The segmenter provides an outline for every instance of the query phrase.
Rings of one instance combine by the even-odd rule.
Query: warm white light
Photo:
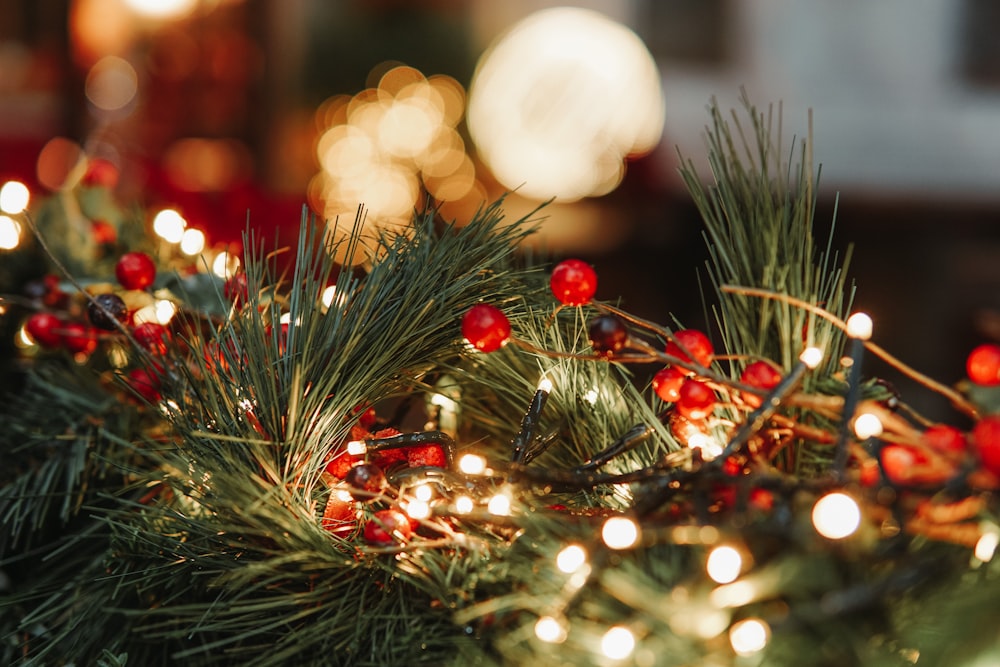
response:
[[[481,156],[501,183],[529,197],[571,200],[608,193],[622,181],[626,156],[649,152],[660,140],[665,117],[659,72],[649,51],[635,32],[597,12],[585,9],[562,7],[540,11],[523,20],[490,47],[479,62],[469,93],[468,126]]]
[[[0,211],[13,215],[22,213],[28,206],[30,199],[30,193],[26,185],[18,181],[7,181],[0,189]]]
[[[604,655],[611,660],[622,660],[630,656],[634,650],[636,642],[634,635],[631,630],[623,626],[616,626],[609,629],[602,638],[601,643],[601,648]]]
[[[535,634],[539,639],[548,643],[562,643],[567,638],[567,632],[563,625],[556,619],[550,616],[543,616],[538,619],[534,628]]]
[[[180,249],[185,255],[192,256],[201,253],[205,246],[205,235],[200,229],[190,228],[183,231],[180,243]]]
[[[464,454],[459,461],[459,468],[461,472],[471,475],[479,475],[484,473],[486,469],[486,458],[475,454]]]
[[[715,548],[711,551],[707,559],[706,568],[709,577],[716,582],[722,584],[727,584],[736,580],[740,573],[742,566],[742,558],[738,550],[730,546],[723,545]]]
[[[758,593],[757,588],[752,581],[741,580],[733,583],[720,586],[712,591],[709,595],[709,602],[719,608],[727,608],[743,606],[753,601],[757,597]]]
[[[227,279],[233,276],[239,270],[240,264],[239,258],[227,252],[223,251],[218,254],[212,264],[212,273],[220,278]]]
[[[511,501],[510,497],[501,493],[493,496],[488,502],[487,509],[491,514],[498,516],[509,516],[511,513]]]
[[[977,542],[974,549],[974,557],[983,562],[989,562],[993,557],[1000,541],[1000,537],[997,532],[990,531],[984,533]]]
[[[351,502],[354,500],[353,496],[349,490],[342,488],[336,490],[335,494],[338,500],[345,502]]]
[[[0,215],[0,250],[12,250],[18,247],[20,243],[21,227],[19,223],[13,219],[4,215]]]
[[[572,574],[581,568],[587,562],[587,553],[581,546],[573,544],[565,547],[557,554],[556,560],[556,564],[559,570],[567,574]]]
[[[129,105],[135,98],[138,91],[138,74],[132,65],[126,60],[117,56],[105,56],[92,66],[88,72],[84,84],[84,92],[89,101],[98,109],[105,111],[117,111]]]
[[[883,431],[883,426],[879,417],[872,413],[862,413],[857,416],[853,423],[853,428],[857,437],[863,440],[881,435]]]
[[[124,0],[125,4],[139,15],[154,19],[176,19],[188,14],[196,8],[198,0]]]
[[[363,441],[355,440],[347,443],[347,453],[352,456],[363,456],[367,451],[367,444]]]
[[[431,514],[431,508],[428,502],[417,499],[413,499],[406,503],[405,511],[408,516],[413,519],[420,520],[428,518]]]
[[[159,300],[154,304],[157,323],[164,325],[168,324],[174,316],[178,310],[177,306],[174,302],[167,300]]]
[[[428,484],[419,484],[413,488],[413,494],[416,499],[424,502],[428,502],[433,498],[434,492],[432,487]]]
[[[702,454],[702,458],[707,461],[717,458],[723,451],[723,446],[715,439],[699,431],[692,432],[688,439],[688,446],[693,449],[700,449]]]
[[[335,285],[332,285],[325,288],[322,293],[321,297],[321,301],[324,307],[329,308],[333,303],[336,297],[337,293],[337,289]]]
[[[734,652],[741,656],[748,656],[765,648],[769,640],[770,634],[770,628],[762,619],[750,618],[739,621],[731,626],[729,633],[730,642]]]
[[[852,338],[863,340],[867,340],[871,337],[873,325],[871,318],[865,313],[859,312],[851,315],[846,322],[847,335]]]
[[[639,535],[639,529],[637,524],[633,520],[626,517],[612,517],[605,522],[602,528],[602,539],[609,548],[616,549],[626,549],[631,547],[638,541]]]
[[[165,209],[156,214],[153,220],[153,229],[156,234],[169,243],[177,244],[182,241],[187,224],[186,220],[175,209]]]
[[[431,404],[436,406],[447,412],[457,412],[458,404],[451,398],[439,393],[433,393],[430,399]]]
[[[474,502],[472,498],[468,496],[460,496],[455,499],[455,512],[462,514],[467,514],[473,511],[474,507]]]
[[[812,513],[812,520],[815,528],[821,535],[830,539],[843,539],[853,534],[860,525],[861,516],[860,509],[856,501],[848,495],[840,492],[833,492],[819,499],[814,506]]]
[[[823,353],[821,349],[816,347],[809,347],[804,349],[799,358],[801,362],[811,369],[815,369],[821,362],[823,358]]]
[[[553,383],[547,377],[543,377],[539,382],[537,387],[538,391],[541,391],[547,394],[551,392],[553,387]]]
[[[591,405],[595,405],[599,397],[599,392],[595,389],[590,389],[584,394],[583,399]]]

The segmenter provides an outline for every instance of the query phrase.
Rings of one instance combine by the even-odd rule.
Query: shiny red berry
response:
[[[169,339],[169,330],[161,324],[154,322],[146,322],[137,326],[133,329],[132,334],[138,344],[154,354],[163,355],[167,353],[167,342]]]
[[[93,328],[79,322],[70,322],[63,324],[61,332],[63,345],[69,350],[74,353],[78,353],[89,354],[97,348],[98,342],[97,334]]]
[[[92,233],[95,243],[100,246],[107,245],[111,245],[115,243],[117,239],[117,232],[115,227],[108,222],[103,220],[93,220],[91,227]]]
[[[491,352],[501,348],[509,340],[511,329],[509,321],[502,311],[494,306],[487,304],[477,304],[468,310],[462,320],[461,331],[466,341],[477,349],[483,352]]]
[[[934,424],[926,429],[923,434],[923,439],[926,444],[936,451],[947,454],[950,453],[961,453],[965,451],[966,447],[966,438],[964,433],[959,429],[953,426],[946,424]]]
[[[562,303],[569,306],[579,306],[589,303],[596,292],[597,286],[597,275],[593,268],[582,260],[576,259],[568,259],[561,262],[553,269],[550,280],[550,287],[555,297]]]
[[[974,348],[967,357],[966,366],[968,378],[974,383],[986,386],[1000,385],[1000,345],[986,343]]]
[[[780,383],[782,376],[770,363],[760,360],[749,364],[741,374],[740,381],[744,384],[766,390],[772,389]],[[742,397],[745,402],[752,407],[756,408],[762,406],[763,398],[754,394],[744,393]]]
[[[667,366],[656,373],[652,380],[652,387],[659,398],[665,402],[676,402],[679,398],[679,392],[680,388],[687,376],[687,372],[671,366]]]
[[[709,367],[714,353],[713,346],[706,335],[702,331],[691,329],[675,331],[673,335],[674,340],[668,341],[665,350],[666,354],[688,362],[693,361],[704,367]]]
[[[43,347],[52,348],[58,347],[62,342],[61,332],[62,324],[61,319],[52,313],[44,312],[39,312],[31,315],[25,324],[25,328],[27,332],[36,343]]]
[[[385,509],[375,513],[373,518],[366,523],[364,529],[364,538],[370,545],[385,546],[396,544],[397,540],[404,541],[409,538],[412,532],[409,520],[402,512],[392,509]]]
[[[115,268],[115,274],[118,281],[126,290],[143,290],[153,284],[156,276],[156,268],[152,259],[144,253],[138,252],[129,252],[121,256]]]
[[[612,356],[625,347],[628,341],[628,332],[626,324],[618,317],[614,315],[601,315],[591,321],[588,331],[590,341],[593,349],[596,354],[608,357]]]
[[[912,480],[912,468],[917,465],[927,460],[913,449],[902,445],[885,445],[880,452],[883,471],[888,479],[896,483],[906,483]]]
[[[679,389],[679,395],[676,405],[677,410],[685,417],[692,420],[698,420],[703,419],[712,413],[717,401],[714,391],[705,383],[697,379],[686,378]]]
[[[972,431],[972,440],[984,468],[996,475],[1000,476],[1000,415],[990,415],[984,417],[977,422]]]
[[[161,385],[159,377],[143,368],[138,368],[129,372],[129,384],[133,390],[149,403],[156,403],[162,398],[159,390]]]

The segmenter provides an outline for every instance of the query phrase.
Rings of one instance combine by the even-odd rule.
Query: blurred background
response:
[[[248,220],[268,235],[293,240],[303,204],[326,219],[353,220],[359,202],[368,207],[368,224],[401,227],[425,192],[442,202],[446,216],[465,219],[483,202],[510,190],[509,215],[518,216],[553,198],[536,243],[553,256],[577,255],[595,264],[601,280],[598,298],[622,297],[625,307],[650,319],[705,326],[697,275],[706,255],[696,212],[677,175],[678,151],[704,171],[706,107],[714,96],[723,108],[738,107],[741,88],[759,108],[780,103],[784,137],[805,137],[812,110],[815,162],[822,165],[818,218],[821,236],[837,213],[836,247],[856,244],[851,271],[858,285],[856,304],[873,314],[876,341],[928,374],[949,384],[962,377],[964,357],[975,343],[1000,338],[1000,19],[1000,5],[993,0],[811,0],[791,4],[762,0],[595,0],[572,3],[512,0],[0,0],[0,184],[16,180],[37,198],[82,178],[111,186],[122,200],[177,210],[209,247],[238,240]],[[888,375],[920,410],[941,411],[940,403],[874,363],[871,371]],[[83,154],[91,161],[85,175],[74,171]]]

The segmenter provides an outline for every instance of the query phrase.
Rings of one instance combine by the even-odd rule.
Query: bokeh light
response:
[[[618,186],[624,174],[624,159],[651,151],[660,141],[665,120],[659,73],[651,55],[636,33],[600,14],[586,9],[564,7],[540,11],[523,20],[493,44],[480,60],[469,91],[468,126],[480,155],[500,182],[526,196],[544,200],[553,196],[566,201],[606,194]]]
[[[575,544],[572,544],[565,547],[557,554],[556,563],[559,570],[567,574],[572,574],[581,568],[587,562],[587,554],[583,547]]]
[[[154,217],[152,225],[154,233],[168,243],[178,244],[182,241],[187,224],[187,222],[179,212],[173,209],[165,209],[158,212]]]
[[[29,190],[25,184],[18,181],[7,181],[0,189],[0,211],[13,215],[22,213],[28,207],[30,200],[30,194]]]
[[[731,546],[721,545],[711,550],[706,562],[706,569],[710,578],[719,584],[727,584],[736,580],[740,573],[742,566],[742,557],[739,551]]]
[[[20,245],[21,227],[17,221],[5,215],[0,215],[0,250],[14,250]]]
[[[639,530],[638,526],[632,519],[625,517],[612,517],[605,522],[602,528],[602,539],[609,548],[621,550],[630,548],[639,540]]]
[[[198,6],[198,0],[124,0],[125,4],[136,13],[144,17],[155,19],[175,19],[183,17],[193,11]]]
[[[562,643],[567,637],[565,626],[552,616],[543,616],[538,619],[534,627],[535,635],[541,640],[548,643]]]
[[[631,630],[623,626],[614,626],[607,631],[603,636],[601,640],[601,648],[604,655],[611,660],[623,660],[631,655],[635,648],[636,642],[635,637]]]
[[[840,492],[832,492],[819,499],[814,506],[812,514],[812,519],[814,526],[819,534],[830,539],[843,539],[853,534],[859,528],[861,518],[860,509],[856,501],[848,495]]]
[[[138,89],[138,75],[130,63],[122,58],[115,56],[106,56],[93,65],[88,72],[85,82],[85,93],[87,98],[97,109],[107,112],[117,111],[127,106],[135,99]]]
[[[212,273],[220,278],[228,279],[237,273],[241,265],[240,259],[234,254],[223,251],[218,254],[213,261],[212,266]]]
[[[36,168],[38,181],[45,187],[51,190],[59,190],[65,186],[70,185],[84,173],[86,160],[83,150],[79,144],[69,139],[61,137],[55,137],[48,141],[41,150],[37,159]]]
[[[204,248],[206,242],[205,235],[201,230],[193,228],[184,229],[180,242],[180,249],[185,255],[192,256],[198,255]]]
[[[729,637],[732,648],[737,655],[746,656],[759,652],[766,647],[770,637],[770,628],[763,620],[755,618],[749,618],[737,622],[732,625],[729,632]]]

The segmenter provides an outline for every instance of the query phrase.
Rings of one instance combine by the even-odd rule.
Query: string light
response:
[[[6,181],[0,189],[0,211],[13,215],[19,214],[27,209],[30,199],[30,193],[26,185],[18,181]]]
[[[870,316],[863,312],[859,312],[851,315],[846,322],[846,332],[849,337],[862,340],[869,340],[872,334],[873,324]]]
[[[638,526],[632,519],[625,517],[611,517],[604,524],[602,528],[602,538],[605,544],[610,548],[618,550],[627,549],[633,546],[639,540],[639,530]]]
[[[5,215],[0,215],[0,250],[14,250],[20,245],[21,227],[19,223],[13,219]]]
[[[542,377],[537,386],[538,391],[541,391],[545,393],[550,393],[553,388],[553,384],[551,380],[546,377]]]
[[[862,413],[855,418],[853,425],[854,431],[857,437],[862,440],[880,436],[883,431],[883,426],[879,417],[872,413]]]
[[[413,492],[414,498],[423,502],[429,502],[433,497],[434,492],[432,487],[428,484],[422,483],[414,487]]]
[[[347,451],[350,456],[363,456],[367,451],[367,445],[364,441],[358,440],[354,440],[347,443]]]
[[[635,648],[636,642],[635,637],[631,630],[623,626],[614,626],[607,631],[603,636],[601,640],[601,645],[602,653],[608,658],[612,660],[623,660],[631,655]]]
[[[824,496],[817,501],[813,508],[812,519],[813,524],[819,534],[830,539],[843,539],[853,534],[859,528],[861,518],[860,509],[856,501],[848,495],[840,492],[834,492]]]
[[[988,531],[983,534],[976,543],[974,550],[974,555],[976,559],[985,563],[991,561],[1000,542],[1000,535],[994,531]]]
[[[738,550],[730,546],[723,545],[714,548],[709,554],[706,563],[706,569],[710,578],[719,584],[727,584],[736,580],[740,573],[742,566],[742,558]]]
[[[822,361],[824,355],[822,350],[817,347],[806,347],[800,355],[799,360],[810,369],[815,369]]]
[[[411,519],[420,520],[428,518],[431,514],[431,508],[429,503],[425,501],[417,499],[413,499],[405,504],[405,512]]]
[[[561,572],[568,574],[572,574],[579,570],[587,561],[587,553],[580,545],[572,544],[563,548],[556,556],[556,565]]]
[[[567,632],[563,624],[555,618],[551,616],[542,616],[537,621],[534,627],[535,635],[541,640],[548,643],[562,643],[567,638]]]
[[[737,622],[732,625],[729,632],[729,639],[734,652],[741,656],[747,656],[758,652],[765,648],[770,638],[770,629],[767,623],[757,618],[749,618]]]
[[[507,495],[503,493],[499,493],[490,498],[486,509],[492,514],[496,516],[509,516],[511,513],[511,498]]]
[[[696,430],[688,436],[688,446],[692,449],[700,449],[702,454],[702,458],[707,461],[717,458],[724,451],[722,445],[717,441],[711,437],[699,431]]]
[[[591,405],[596,405],[599,395],[598,391],[595,387],[586,392],[583,396],[584,401],[585,401]]]
[[[188,256],[194,256],[202,252],[205,246],[205,235],[201,230],[193,228],[184,229],[180,242],[180,248],[183,253]]]
[[[474,454],[465,454],[460,458],[458,463],[460,472],[470,475],[480,475],[484,473],[486,469],[486,459],[481,456]]]
[[[474,502],[472,498],[468,496],[463,495],[455,498],[454,503],[455,511],[460,514],[468,514],[472,512],[474,508]]]
[[[222,250],[216,257],[212,264],[212,273],[220,278],[228,279],[239,271],[240,263],[239,258],[232,254]]]
[[[163,209],[154,216],[153,223],[153,230],[160,238],[169,243],[176,244],[182,241],[187,225],[187,221],[181,216],[179,212],[173,209]]]

